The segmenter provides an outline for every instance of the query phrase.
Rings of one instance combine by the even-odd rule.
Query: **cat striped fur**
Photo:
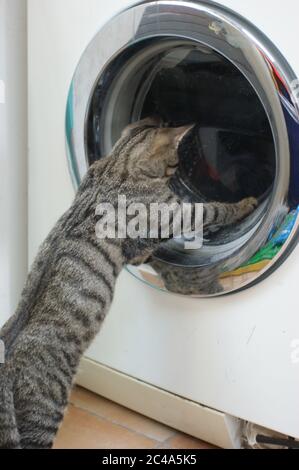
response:
[[[109,157],[99,160],[91,166],[78,191],[71,207],[57,223],[42,245],[27,280],[16,312],[1,330],[0,337],[4,342],[6,349],[5,365],[0,365],[0,448],[29,448],[42,449],[51,448],[68,402],[69,395],[79,362],[84,352],[99,331],[112,302],[117,277],[124,265],[129,263],[138,264],[148,259],[162,241],[155,239],[97,239],[94,229],[99,218],[96,214],[96,207],[101,202],[109,202],[115,206],[119,194],[125,194],[129,202],[140,202],[148,206],[153,202],[177,203],[177,198],[169,188],[168,182],[178,163],[178,146],[189,128],[160,128],[156,119],[148,119],[127,127]],[[204,224],[216,223],[224,224],[241,219],[251,212],[255,205],[255,200],[250,199],[231,205],[212,203],[205,206]]]

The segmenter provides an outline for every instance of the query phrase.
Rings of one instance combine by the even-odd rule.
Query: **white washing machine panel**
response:
[[[153,289],[137,281],[125,270],[120,277],[113,305],[101,332],[87,354],[88,358],[175,394],[295,437],[299,437],[299,425],[297,417],[299,384],[298,362],[299,318],[297,312],[298,246],[283,264],[262,282],[234,295],[195,299],[167,294]],[[84,50],[88,51],[101,28],[123,8],[132,6],[133,2],[92,0],[29,0],[29,174],[30,248],[31,260],[38,246],[56,220],[71,202],[74,193],[65,156],[65,110],[70,85],[79,60]],[[282,101],[295,116],[297,108],[290,91],[291,84],[299,73],[299,58],[293,39],[296,35],[299,9],[291,0],[285,0],[283,10],[280,0],[250,1],[222,0],[221,5],[241,14],[267,36],[275,48],[254,30],[240,19],[230,27],[246,38],[241,59],[246,55],[248,69],[242,71],[254,88],[265,108],[275,144],[275,191],[271,193],[262,222],[268,231],[276,213],[276,206],[289,201],[287,190],[292,172],[290,142]],[[210,8],[212,4],[207,2],[161,2],[140,6],[142,14],[135,16],[135,21],[107,34],[105,45],[100,47],[97,64],[81,77],[84,82],[87,74],[90,84],[81,96],[82,102],[72,117],[81,119],[81,157],[84,132],[82,109],[88,111],[92,94],[102,69],[98,68],[98,78],[94,74],[99,64],[111,63],[113,45],[129,40],[127,27],[132,28],[131,37],[135,34],[145,9],[152,8],[154,27],[162,27],[155,15],[159,9],[171,7],[172,11],[189,8]],[[237,48],[233,37],[216,24],[209,30],[221,48],[224,43],[230,48]],[[79,174],[87,169],[88,159],[77,157],[74,162],[80,163]],[[259,49],[261,53],[251,62],[252,52]],[[264,232],[255,230],[255,243]],[[296,224],[287,243],[291,243],[297,228]],[[177,15],[177,24],[181,25],[181,14]],[[274,88],[275,83],[280,86],[282,78],[283,88]]]

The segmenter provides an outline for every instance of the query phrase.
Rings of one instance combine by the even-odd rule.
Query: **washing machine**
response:
[[[77,382],[89,389],[157,420],[222,447],[259,446],[258,436],[299,438],[299,322],[298,307],[299,249],[298,245],[299,165],[299,60],[296,36],[299,7],[294,1],[223,0],[217,3],[206,0],[164,0],[135,2],[130,0],[28,0],[29,135],[29,260],[33,260],[39,245],[58,218],[70,205],[77,187],[91,163],[109,153],[126,124],[157,113],[167,125],[197,124],[195,130],[180,148],[180,168],[171,182],[174,191],[197,203],[212,200],[233,202],[254,195],[259,201],[258,207],[245,221],[225,228],[213,227],[205,234],[203,248],[185,251],[183,239],[172,240],[158,249],[147,264],[139,267],[127,266],[120,275],[112,307],[99,334],[82,361]]]
[[[27,117],[27,54],[26,5],[23,0],[0,0],[0,172],[2,179],[0,187],[0,215],[1,219],[0,242],[0,328],[15,309],[27,274]]]

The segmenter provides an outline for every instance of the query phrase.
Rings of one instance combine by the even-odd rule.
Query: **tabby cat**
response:
[[[161,241],[146,238],[132,239],[97,239],[94,229],[99,218],[96,214],[96,206],[101,202],[109,202],[116,206],[119,193],[126,195],[128,203],[139,201],[147,206],[152,202],[176,203],[176,197],[169,188],[168,183],[178,164],[178,145],[190,128],[160,128],[156,119],[147,119],[126,127],[110,156],[98,161],[91,166],[77,193],[71,208],[63,215],[42,245],[27,280],[17,311],[0,332],[0,338],[4,341],[6,349],[6,363],[0,367],[0,448],[51,448],[66,407],[70,390],[82,355],[100,329],[113,297],[116,279],[123,266],[128,263],[141,263],[148,258]],[[205,208],[205,223],[220,222],[224,224],[243,218],[252,211],[256,202],[252,198],[237,204],[207,204]]]

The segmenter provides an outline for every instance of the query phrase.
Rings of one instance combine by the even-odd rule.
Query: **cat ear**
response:
[[[184,138],[195,126],[195,124],[191,124],[193,125],[184,126],[176,128],[173,129],[172,133],[174,140],[174,142],[177,149]]]
[[[162,119],[157,115],[153,115],[139,121],[132,123],[128,125],[123,129],[122,134],[123,137],[130,134],[131,131],[138,128],[147,127],[145,126],[153,127],[157,127],[157,128],[161,127],[162,123]]]
[[[163,122],[162,118],[158,115],[156,114],[154,114],[144,119],[140,122],[142,122],[147,125],[157,127],[161,127],[163,123]]]

